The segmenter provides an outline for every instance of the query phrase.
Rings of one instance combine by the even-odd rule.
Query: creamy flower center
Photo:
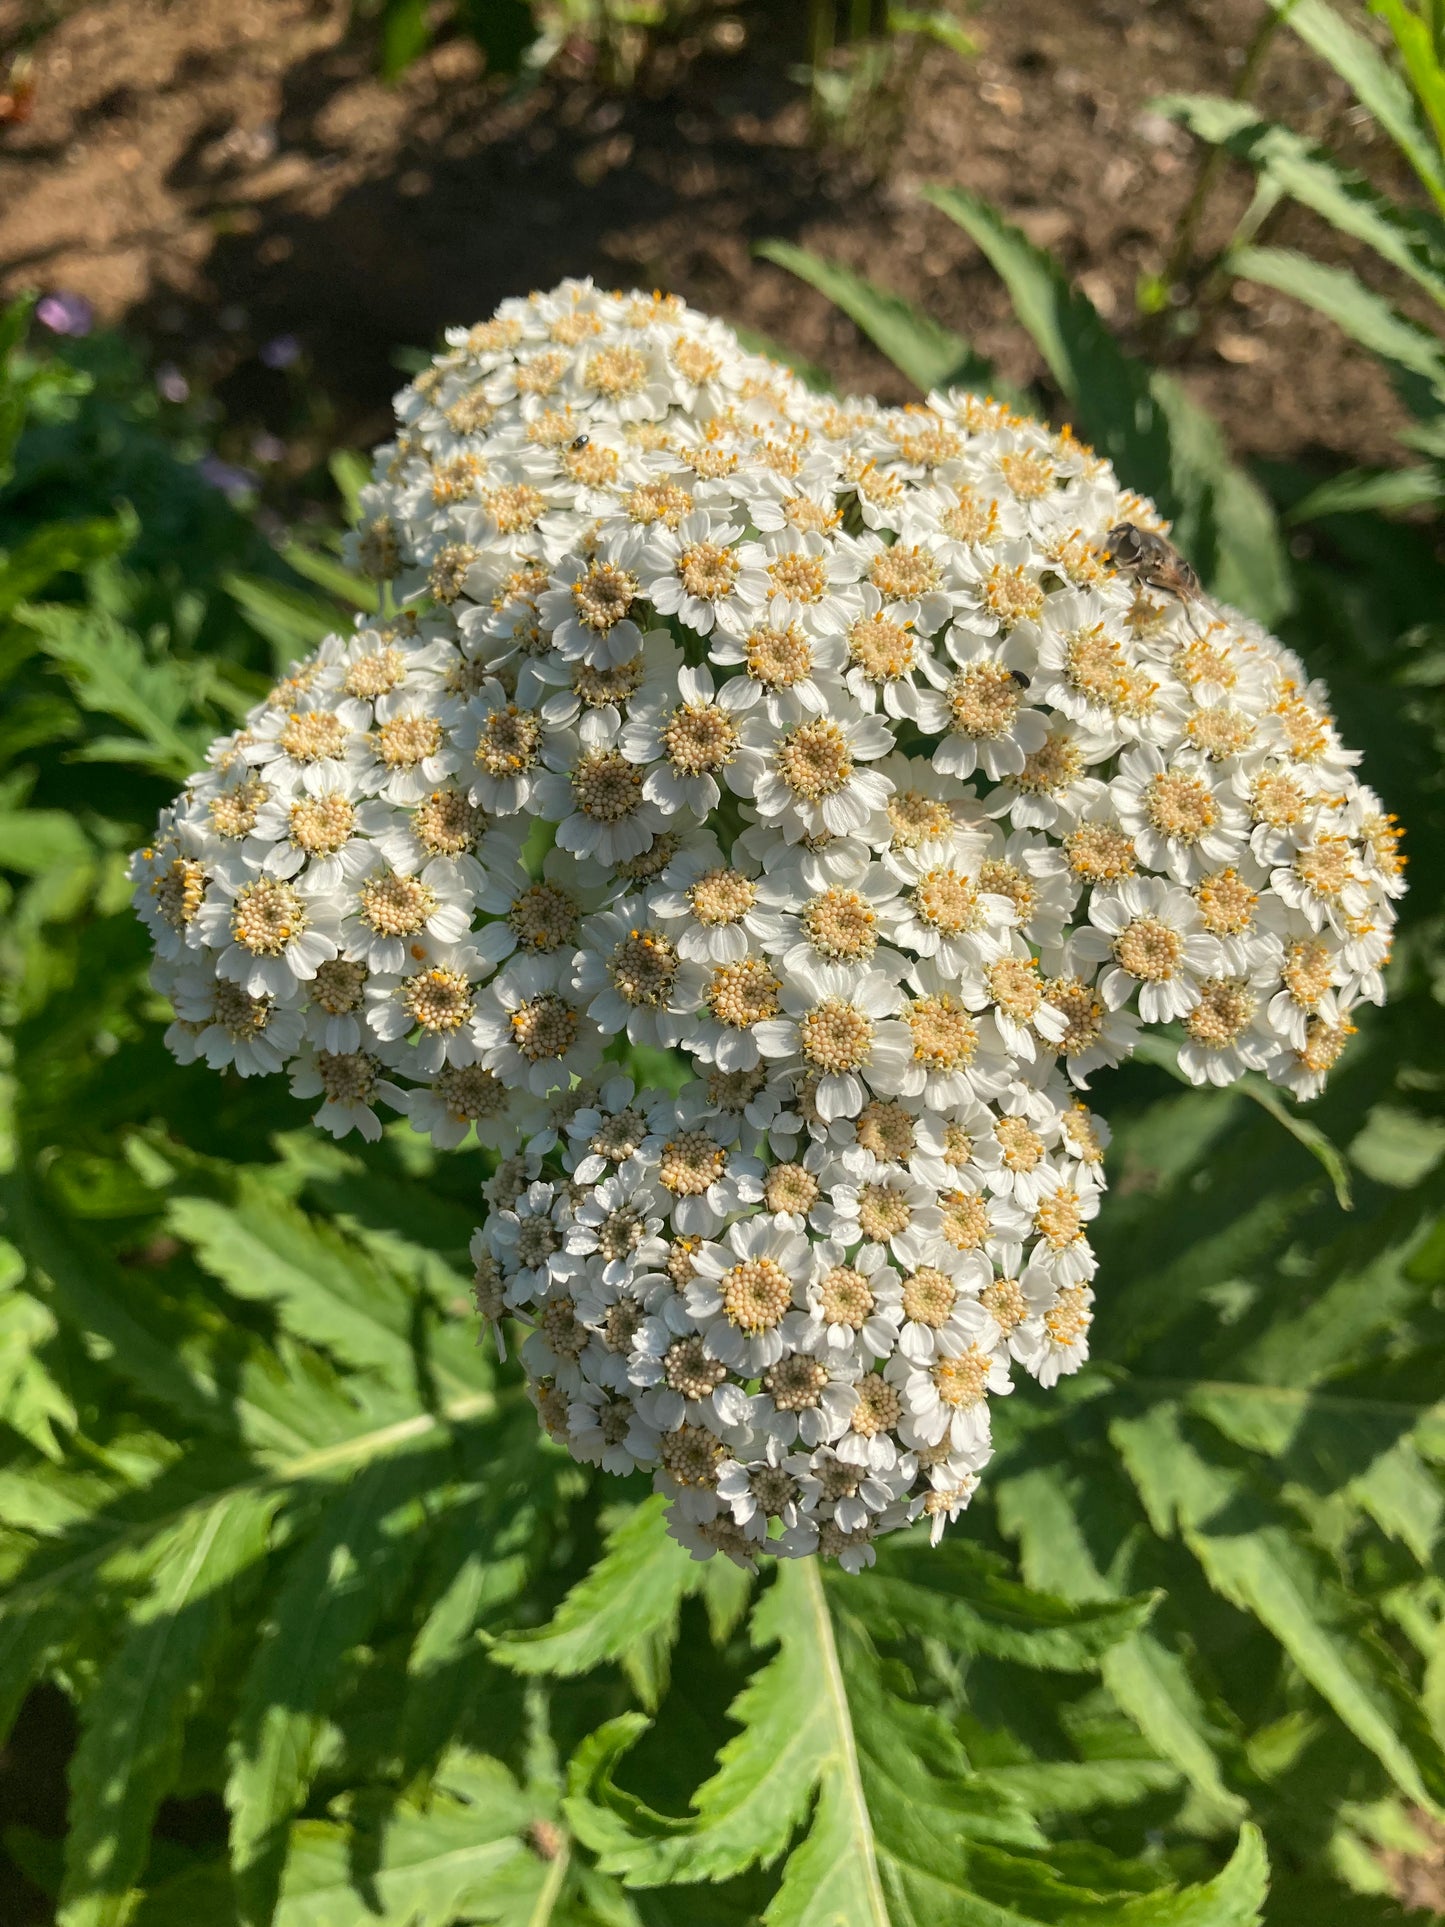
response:
[[[898,790],[890,796],[887,804],[892,846],[896,849],[912,849],[931,839],[947,834],[954,826],[954,819],[946,802],[913,790]]]
[[[1025,794],[1057,796],[1066,792],[1082,775],[1085,767],[1083,753],[1063,729],[1050,730],[1040,748],[1025,755],[1023,769],[1006,779],[1014,788]]]
[[[884,1162],[903,1163],[912,1155],[915,1139],[915,1120],[902,1104],[893,1100],[874,1099],[863,1108],[855,1123],[855,1138],[859,1146]]]
[[[562,464],[571,479],[585,486],[602,487],[615,483],[620,467],[620,459],[616,450],[599,443],[588,443],[580,448],[568,447],[562,451]]]
[[[751,1335],[773,1329],[781,1320],[791,1304],[792,1287],[787,1275],[773,1258],[763,1256],[739,1263],[724,1273],[720,1287],[726,1315],[735,1326]]]
[[[723,1443],[704,1427],[685,1423],[675,1430],[664,1435],[658,1444],[658,1458],[663,1470],[681,1486],[711,1489],[716,1485],[718,1467],[725,1454]]]
[[[634,928],[614,949],[608,963],[608,974],[615,988],[624,1001],[635,1007],[658,1007],[666,1004],[672,992],[678,972],[678,956],[670,941],[658,931]]]
[[[712,1069],[707,1081],[708,1104],[714,1109],[730,1115],[741,1115],[765,1087],[768,1073],[761,1065],[749,1069],[727,1072]]]
[[[1088,1306],[1088,1295],[1085,1287],[1075,1285],[1064,1288],[1060,1293],[1057,1302],[1045,1313],[1043,1322],[1050,1339],[1056,1344],[1065,1348],[1073,1347],[1083,1338],[1092,1322],[1092,1314]]]
[[[735,551],[709,541],[701,541],[685,547],[677,559],[677,572],[687,596],[703,600],[719,600],[732,595],[741,564]]]
[[[507,1088],[493,1072],[478,1065],[457,1066],[446,1065],[435,1079],[436,1095],[452,1118],[469,1122],[488,1121],[501,1116],[506,1110],[509,1102]]]
[[[902,1292],[902,1307],[909,1320],[933,1329],[941,1328],[952,1314],[957,1296],[956,1286],[948,1275],[934,1267],[926,1266],[920,1268],[905,1279]]]
[[[1039,583],[1031,579],[1024,564],[1012,568],[1001,563],[994,565],[982,585],[983,600],[1003,627],[1010,627],[1025,619],[1035,620],[1043,611],[1044,593]]]
[[[360,919],[376,934],[391,937],[418,934],[439,905],[436,893],[418,877],[384,872],[363,880],[358,892]]]
[[[620,664],[602,665],[580,662],[572,666],[571,679],[572,692],[588,707],[597,708],[610,704],[619,706],[637,693],[645,677],[645,658],[640,654]]]
[[[1103,1004],[1092,987],[1077,977],[1051,979],[1045,985],[1045,996],[1050,1005],[1060,1011],[1066,1021],[1066,1032],[1058,1048],[1066,1057],[1081,1054],[1097,1042],[1102,1032],[1105,1013]]]
[[[255,955],[280,956],[288,943],[306,929],[308,921],[304,900],[293,886],[277,879],[264,877],[242,886],[234,899],[231,917],[232,935],[238,943]]]
[[[361,656],[349,666],[342,686],[349,697],[370,700],[393,691],[405,681],[406,659],[402,651],[394,646],[386,646],[377,651]]]
[[[777,743],[778,769],[784,783],[794,796],[807,801],[814,801],[835,795],[845,788],[853,774],[854,764],[847,734],[843,727],[831,719],[823,718],[798,725],[784,734]]]
[[[1067,862],[1075,877],[1086,882],[1110,882],[1134,874],[1138,866],[1133,839],[1121,829],[1113,825],[1097,822],[1084,822],[1069,832],[1064,839],[1064,849]]]
[[[993,1318],[1002,1333],[1006,1335],[1015,1330],[1027,1314],[1027,1302],[1018,1281],[1013,1278],[1000,1277],[994,1280],[980,1292],[980,1302]]]
[[[976,891],[967,877],[949,866],[936,866],[921,877],[909,895],[920,922],[948,937],[982,929],[985,920],[983,908]]]
[[[558,350],[550,350],[533,356],[515,369],[514,377],[518,390],[524,394],[548,395],[553,392],[562,381],[570,364],[570,357]]]
[[[902,1414],[901,1396],[893,1385],[877,1374],[871,1374],[857,1386],[857,1399],[849,1423],[851,1432],[863,1437],[871,1437],[887,1431],[897,1424]]]
[[[473,1013],[472,986],[462,973],[435,965],[406,979],[402,988],[402,1002],[409,1014],[422,1029],[433,1034],[447,1034],[455,1031],[470,1020]]]
[[[643,527],[659,522],[674,530],[693,505],[693,498],[686,490],[674,484],[662,483],[644,483],[633,488],[623,503],[624,512],[630,520]]]
[[[646,381],[647,363],[643,354],[631,346],[613,346],[599,350],[588,358],[585,369],[586,384],[608,399],[622,399],[638,392]]]
[[[1013,726],[1023,701],[1024,691],[1008,669],[997,663],[980,661],[955,674],[945,692],[952,730],[957,734],[973,739],[992,740],[1006,736]]]
[[[801,1051],[806,1060],[823,1073],[843,1073],[857,1070],[868,1062],[873,1038],[873,1025],[865,1013],[838,997],[827,997],[803,1017],[799,1026]]]
[[[289,837],[293,845],[312,856],[330,856],[340,850],[352,836],[355,820],[355,808],[345,797],[333,795],[320,797],[303,797],[291,805],[289,813]]]
[[[872,559],[869,570],[869,581],[886,598],[901,601],[916,598],[936,588],[940,579],[939,564],[931,553],[919,547],[897,543],[883,550]]]
[[[1133,920],[1113,941],[1114,956],[1122,969],[1139,979],[1151,982],[1169,981],[1178,974],[1184,955],[1184,939],[1179,932],[1156,917],[1144,916]]]
[[[783,1163],[773,1167],[767,1177],[764,1189],[764,1200],[768,1211],[806,1215],[816,1203],[820,1194],[820,1185],[813,1173],[798,1163]]]
[[[705,1130],[682,1131],[664,1146],[659,1169],[659,1181],[676,1196],[700,1196],[722,1177],[726,1164],[726,1153]]]
[[[1037,1232],[1053,1250],[1063,1250],[1083,1237],[1083,1221],[1078,1195],[1068,1189],[1062,1188],[1045,1197],[1040,1203],[1034,1215],[1034,1225]]]
[[[1239,936],[1247,932],[1252,925],[1258,897],[1231,867],[1203,879],[1194,892],[1206,930],[1217,936]]]
[[[782,512],[789,525],[804,533],[826,533],[836,528],[843,518],[838,509],[821,504],[806,496],[793,496],[784,504]]]
[[[600,1255],[609,1262],[625,1258],[638,1247],[644,1235],[644,1224],[637,1211],[628,1205],[610,1210],[597,1229],[597,1244]]]
[[[760,959],[747,958],[736,964],[721,966],[713,971],[707,994],[707,1004],[714,1018],[727,1027],[743,1030],[776,1016],[780,1008],[781,981],[766,962]]]
[[[1356,1030],[1355,1026],[1347,1022],[1331,1024],[1318,1017],[1311,1017],[1307,1026],[1306,1043],[1296,1054],[1301,1065],[1313,1074],[1324,1075],[1333,1069],[1349,1040]]]
[[[1337,835],[1319,835],[1312,844],[1298,853],[1293,864],[1299,880],[1315,895],[1328,899],[1338,898],[1354,877],[1355,867],[1353,848],[1348,838]]]
[[[1254,723],[1241,712],[1222,706],[1198,710],[1187,724],[1187,734],[1192,744],[1213,761],[1220,761],[1241,754],[1249,747],[1256,734]]]
[[[572,775],[571,782],[575,803],[581,813],[600,823],[618,823],[633,814],[642,802],[644,771],[615,749],[599,749],[583,752]]]
[[[1200,1002],[1184,1018],[1185,1029],[1192,1040],[1207,1048],[1224,1049],[1233,1044],[1249,1026],[1258,1003],[1244,979],[1208,979],[1202,984]]]
[[[800,921],[808,942],[820,955],[833,960],[859,962],[871,956],[877,944],[877,914],[858,892],[832,888],[810,899],[803,909]]]
[[[766,626],[755,628],[748,635],[745,645],[746,668],[750,678],[771,690],[785,689],[808,679],[813,670],[813,646],[794,624],[782,629]]]
[[[249,834],[254,827],[258,811],[267,799],[267,790],[259,778],[247,778],[235,787],[212,798],[207,807],[213,829],[226,839],[238,839]]]
[[[516,898],[507,914],[507,920],[522,946],[535,953],[549,953],[564,944],[575,942],[580,911],[578,903],[567,890],[556,884],[540,882],[529,886]]]
[[[499,779],[515,776],[533,768],[537,761],[543,737],[543,728],[539,717],[514,705],[487,714],[481,726],[474,756],[475,764],[488,776]]]
[[[1037,500],[1050,494],[1054,488],[1056,473],[1055,465],[1042,451],[1036,450],[1009,451],[998,458],[998,469],[1011,493],[1021,500]]]
[[[995,501],[983,499],[973,488],[961,487],[955,491],[955,503],[940,517],[940,525],[944,532],[955,541],[970,543],[987,542],[996,535],[998,520],[998,506]]]
[[[989,964],[985,977],[990,997],[1001,1011],[1016,1022],[1027,1023],[1036,1013],[1044,999],[1036,961],[1032,959],[1007,956]]]
[[[456,602],[461,594],[469,571],[478,558],[478,552],[471,544],[451,543],[439,548],[428,573],[428,590],[436,600],[448,606]]]
[[[663,749],[674,769],[684,776],[710,773],[725,767],[736,754],[739,737],[738,727],[726,712],[714,703],[692,703],[677,707],[662,730]]]
[[[455,856],[471,849],[480,833],[484,820],[482,814],[460,790],[435,790],[415,808],[412,814],[413,827],[418,839],[430,855]]]
[[[913,999],[903,1012],[911,1034],[914,1059],[934,1071],[953,1071],[965,1068],[972,1062],[978,1043],[978,1027],[961,1002],[949,992]]]
[[[606,1349],[614,1353],[626,1353],[630,1351],[644,1315],[643,1307],[631,1299],[621,1299],[609,1308],[603,1323],[602,1337]]]
[[[336,1054],[320,1049],[315,1056],[315,1067],[326,1101],[339,1104],[368,1103],[374,1093],[381,1067],[377,1059],[365,1052]]]
[[[242,1041],[255,1036],[266,1029],[274,1009],[274,1001],[269,997],[252,997],[242,990],[241,986],[225,979],[217,979],[212,998],[210,1021],[221,1027],[235,1040]],[[206,1026],[196,1025],[198,1031]]]
[[[719,355],[704,343],[684,336],[677,339],[669,349],[669,357],[677,370],[688,381],[698,384],[711,380],[721,372],[723,364]]]
[[[345,723],[332,712],[312,710],[291,713],[279,734],[278,741],[281,748],[293,761],[304,764],[340,758],[345,752],[347,733]]]
[[[994,1127],[994,1137],[1001,1151],[1004,1166],[1015,1173],[1028,1173],[1036,1167],[1045,1152],[1042,1138],[1021,1117],[1002,1117]]]
[[[953,1410],[964,1410],[976,1405],[986,1397],[990,1367],[989,1357],[971,1344],[965,1351],[956,1357],[940,1359],[932,1365],[931,1374],[940,1403]]]
[[[201,908],[207,880],[204,865],[193,859],[176,857],[151,884],[151,892],[160,915],[172,928],[181,929],[190,923]]]
[[[878,615],[861,617],[855,620],[848,630],[849,659],[861,672],[866,681],[879,684],[907,675],[915,660],[915,641],[908,629],[891,619]]]
[[[886,1180],[867,1184],[860,1188],[858,1199],[858,1222],[864,1237],[873,1242],[885,1242],[906,1232],[912,1221],[913,1209],[906,1194]]]
[[[1146,815],[1153,828],[1166,838],[1188,844],[1196,842],[1213,828],[1218,819],[1218,807],[1207,783],[1185,771],[1170,770],[1153,777],[1144,798]]]
[[[991,1229],[987,1204],[981,1195],[957,1190],[940,1198],[942,1213],[941,1232],[946,1241],[960,1252],[980,1248],[988,1238]]]
[[[588,629],[605,634],[626,617],[638,592],[638,578],[628,571],[609,563],[594,560],[571,588],[579,620]]]
[[[594,1154],[615,1162],[621,1162],[635,1153],[648,1134],[646,1119],[638,1112],[629,1107],[603,1119],[589,1141],[589,1148]]]
[[[699,922],[712,927],[730,925],[745,916],[752,908],[756,900],[756,885],[739,871],[726,868],[715,868],[704,873],[688,888],[687,897],[693,912]]]
[[[338,1016],[352,1013],[362,1007],[365,984],[369,974],[364,964],[336,957],[321,963],[310,987],[311,1000],[329,1015]]]
[[[722,1363],[707,1356],[702,1338],[698,1334],[675,1340],[664,1355],[663,1368],[664,1378],[669,1388],[692,1402],[707,1398],[726,1376],[726,1368]]]
[[[1296,940],[1288,946],[1281,972],[1282,980],[1292,999],[1303,1010],[1312,1011],[1330,988],[1333,976],[1333,958],[1327,944],[1318,939]]]
[[[523,1002],[511,1013],[510,1022],[513,1042],[519,1053],[530,1063],[561,1059],[576,1040],[579,1022],[577,1011],[556,993],[547,992]]]
[[[871,1315],[875,1304],[874,1294],[865,1276],[851,1266],[839,1265],[831,1268],[823,1279],[819,1292],[819,1304],[826,1323],[860,1330]]]

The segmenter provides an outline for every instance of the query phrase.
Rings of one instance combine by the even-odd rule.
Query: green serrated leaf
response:
[[[603,1556],[565,1598],[549,1623],[534,1630],[513,1632],[499,1639],[490,1650],[495,1661],[521,1673],[571,1677],[609,1661],[631,1666],[634,1684],[645,1704],[655,1705],[666,1685],[665,1655],[675,1638],[681,1602],[701,1584],[702,1570],[665,1531],[665,1501],[654,1496],[637,1507],[607,1536]]]
[[[1210,1813],[1237,1818],[1245,1805],[1224,1783],[1217,1753],[1218,1735],[1182,1661],[1151,1633],[1142,1632],[1112,1648],[1101,1659],[1101,1674],[1111,1693],[1156,1751],[1187,1777]],[[1001,1482],[996,1497],[1003,1529],[1020,1541],[1025,1571],[1032,1583],[1075,1599],[1108,1598],[1114,1590],[1101,1571],[1080,1527],[1079,1509],[1061,1470],[1036,1468]]]
[[[1427,330],[1407,318],[1385,298],[1371,291],[1348,269],[1326,265],[1294,251],[1278,248],[1244,247],[1226,257],[1229,269],[1243,278],[1269,286],[1316,309],[1395,370],[1398,384],[1418,414],[1434,414],[1445,408],[1445,349]]]
[[[942,1640],[952,1651],[979,1652],[1047,1670],[1092,1670],[1110,1648],[1140,1630],[1150,1617],[1155,1601],[1150,1597],[1076,1602],[1023,1585],[1009,1577],[1003,1562],[960,1537],[933,1547],[901,1539],[886,1547],[875,1569],[855,1585],[849,1607],[878,1635],[895,1638],[909,1632]]]
[[[1158,1533],[1179,1530],[1212,1587],[1235,1606],[1254,1615],[1278,1639],[1302,1673],[1408,1797],[1426,1803],[1445,1786],[1445,1764],[1438,1747],[1407,1712],[1412,1691],[1386,1649],[1368,1637],[1360,1615],[1322,1560],[1276,1511],[1256,1498],[1240,1475],[1206,1460],[1185,1437],[1176,1408],[1164,1401],[1139,1419],[1117,1419],[1110,1430]]]
[[[1282,192],[1321,216],[1340,231],[1370,246],[1381,258],[1414,280],[1445,305],[1445,230],[1437,220],[1394,203],[1359,175],[1345,169],[1325,150],[1287,128],[1261,119],[1249,103],[1201,94],[1173,94],[1151,102],[1152,110],[1176,119],[1205,141],[1221,145],[1251,166]]]
[[[341,627],[348,626],[333,604],[300,589],[259,577],[234,573],[223,577],[223,585],[253,629],[272,646],[274,665],[279,671]]]
[[[1408,85],[1366,37],[1353,28],[1327,0],[1268,0],[1291,28],[1346,81],[1362,104],[1396,144],[1442,210],[1445,206],[1445,167],[1438,145],[1422,122]]]
[[[417,1511],[435,1475],[434,1461],[424,1452],[366,1466],[328,1507],[316,1527],[290,1560],[240,1692],[239,1727],[225,1796],[231,1815],[231,1850],[242,1920],[249,1927],[267,1927],[287,1861],[290,1824],[304,1799],[320,1761],[326,1709],[349,1653],[376,1621],[417,1555]]]
[[[277,1496],[242,1492],[185,1521],[160,1561],[148,1596],[129,1614],[130,1632],[85,1699],[80,1741],[70,1766],[71,1819],[59,1918],[62,1927],[122,1927],[130,1912],[130,1891],[144,1866],[155,1809],[175,1781],[184,1724],[197,1692],[204,1686],[228,1617],[225,1588],[262,1553]]]
[[[989,387],[994,381],[990,368],[963,339],[937,323],[903,299],[847,269],[828,262],[791,242],[770,239],[757,244],[755,252],[816,288],[853,320],[895,366],[923,392],[955,384]]]

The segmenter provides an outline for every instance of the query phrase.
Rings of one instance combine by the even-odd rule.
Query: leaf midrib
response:
[[[828,1691],[828,1701],[834,1732],[835,1757],[842,1774],[845,1798],[854,1815],[861,1854],[870,1918],[875,1927],[892,1927],[879,1873],[873,1827],[863,1787],[851,1713],[834,1635],[831,1614],[824,1591],[819,1559],[801,1561],[808,1608],[814,1621],[818,1647]]]

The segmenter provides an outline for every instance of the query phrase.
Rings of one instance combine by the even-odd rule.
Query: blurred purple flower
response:
[[[258,487],[259,479],[251,470],[228,463],[213,452],[205,455],[196,464],[197,472],[206,482],[223,494],[234,504],[249,498]]]
[[[159,365],[155,375],[155,384],[160,395],[167,401],[178,404],[186,402],[190,395],[190,386],[186,377],[174,363],[167,362]]]
[[[267,431],[260,431],[253,436],[251,443],[251,454],[254,460],[263,465],[276,463],[284,459],[287,452],[287,447],[284,441]]]
[[[38,303],[35,312],[39,322],[53,333],[64,336],[85,337],[94,325],[94,311],[92,305],[81,295],[58,292],[44,296]]]
[[[282,333],[265,342],[259,350],[259,358],[266,367],[277,370],[284,370],[294,365],[300,357],[302,347],[299,340],[293,333]]]

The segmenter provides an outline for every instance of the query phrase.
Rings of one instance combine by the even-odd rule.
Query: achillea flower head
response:
[[[474,1138],[500,1155],[473,1250],[480,1315],[528,1327],[521,1357],[548,1435],[609,1472],[650,1468],[695,1556],[826,1555],[857,1571],[880,1536],[926,1516],[934,1540],[968,1503],[991,1451],[991,1407],[1022,1373],[1049,1387],[1087,1359],[1107,1128],[1079,1094],[1149,1026],[1177,1025],[1180,1067],[1194,1084],[1226,1085],[1250,1070],[1309,1098],[1348,1046],[1358,1005],[1379,1002],[1403,871],[1398,827],[1358,779],[1320,688],[1293,654],[1247,617],[1153,589],[1115,561],[1117,525],[1164,526],[1091,450],[991,401],[953,391],[904,410],[818,397],[681,302],[566,283],[463,331],[398,398],[398,435],[377,452],[351,560],[386,589],[387,611],[327,640],[213,749],[131,866],[178,1057],[288,1078],[327,1130],[375,1135],[387,1106],[448,1149]],[[678,1095],[638,1089],[614,1061],[619,1044],[674,1051],[688,1071]]]

